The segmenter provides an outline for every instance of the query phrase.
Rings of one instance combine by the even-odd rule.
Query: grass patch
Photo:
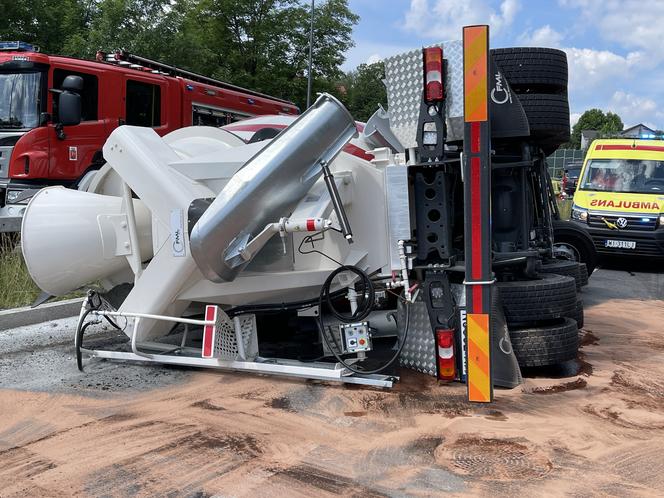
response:
[[[31,305],[40,293],[40,290],[32,280],[27,270],[22,254],[18,237],[0,234],[0,309]]]

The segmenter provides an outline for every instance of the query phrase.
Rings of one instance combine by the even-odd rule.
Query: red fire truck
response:
[[[113,129],[123,124],[153,127],[161,136],[181,127],[195,125],[220,126],[252,116],[268,114],[298,115],[299,110],[293,103],[232,85],[121,51],[110,54],[99,52],[95,61],[41,54],[35,46],[20,42],[0,42],[0,232],[19,231],[23,212],[28,201],[37,190],[45,186],[62,185],[80,189],[103,164],[102,146]]]

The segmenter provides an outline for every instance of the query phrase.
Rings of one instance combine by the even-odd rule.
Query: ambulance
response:
[[[632,139],[601,139],[593,142],[588,150],[574,196],[571,217],[572,221],[584,226],[591,236],[597,252],[604,255],[632,255],[642,257],[664,257],[664,141]]]

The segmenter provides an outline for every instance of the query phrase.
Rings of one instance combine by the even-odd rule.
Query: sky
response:
[[[344,70],[352,69],[363,63],[372,63],[386,57],[428,44],[461,38],[461,26],[473,24],[490,24],[490,47],[533,46],[559,48],[567,53],[569,68],[569,95],[572,125],[587,109],[596,108],[617,113],[626,127],[641,123],[656,129],[664,129],[664,0],[349,0],[349,8],[361,17],[353,32],[355,46],[348,51]]]

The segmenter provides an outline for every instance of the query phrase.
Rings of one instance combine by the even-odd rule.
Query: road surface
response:
[[[391,391],[189,369],[166,368],[95,361],[82,373],[77,372],[71,343],[75,324],[72,319],[0,332],[0,496],[238,496],[422,496],[479,494],[537,496],[565,495],[628,496],[661,496],[664,482],[664,274],[599,269],[583,292],[587,307],[580,359],[565,371],[536,372],[515,390],[496,390],[496,402],[487,406],[467,404],[463,384],[437,385],[433,379],[404,370],[402,381]],[[109,342],[110,330],[90,334],[91,346]]]

